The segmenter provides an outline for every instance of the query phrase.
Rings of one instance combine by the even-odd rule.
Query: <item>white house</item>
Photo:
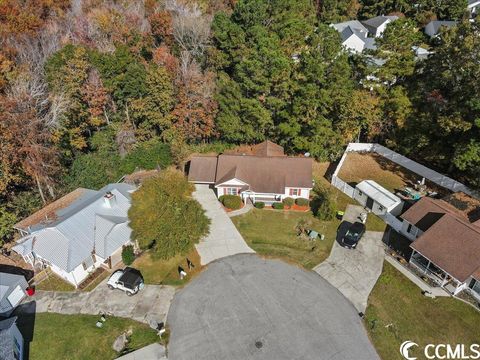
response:
[[[440,33],[443,28],[448,28],[452,27],[456,25],[456,21],[437,20],[433,20],[426,25],[424,29],[425,34],[429,36],[430,38],[437,37]]]
[[[361,22],[367,28],[369,33],[374,37],[377,38],[382,36],[388,24],[398,19],[398,16],[387,16],[381,15]]]
[[[135,190],[135,186],[123,183],[109,184],[98,191],[83,189],[78,189],[62,198],[17,224],[15,228],[21,231],[24,235],[12,249],[19,254],[34,267],[49,267],[55,273],[77,287],[91,273],[100,266],[111,267],[121,260],[121,253],[122,247],[130,242],[131,230],[129,226],[128,213],[131,202],[131,193]]]
[[[0,316],[9,316],[15,308],[26,296],[26,288],[28,287],[28,283],[23,275],[13,274],[2,272],[0,272]]]
[[[383,215],[387,212],[397,216],[402,210],[403,205],[402,200],[395,195],[372,180],[364,180],[357,184],[354,190],[354,194],[353,198],[376,215]]]
[[[480,206],[480,202],[463,193],[455,193],[443,199],[435,199],[427,197],[423,197],[401,215],[403,221],[400,233],[412,241],[411,247],[413,251],[409,262],[446,290],[453,294],[457,294],[463,290],[467,290],[480,301],[480,222],[478,218],[478,210]]]
[[[468,4],[467,7],[470,13],[472,18],[476,16],[480,10],[480,0],[468,0]]]
[[[213,157],[195,157],[191,159],[188,171],[188,181],[201,184],[208,184],[215,188],[218,197],[225,195],[240,195],[243,200],[250,199],[254,202],[258,201],[269,204],[280,201],[287,197],[296,198],[309,198],[312,187],[312,159],[307,157],[286,157],[282,147],[271,142],[267,141],[255,146],[252,155],[240,154],[224,154]]]
[[[17,317],[13,317],[0,321],[0,359],[11,360],[24,360],[24,342],[23,337],[16,324]]]
[[[355,20],[347,21],[347,22],[332,24],[330,26],[337,30],[340,34],[342,41],[342,45],[348,50],[357,53],[361,53],[366,46],[368,31],[366,27],[359,21]],[[369,40],[369,44],[371,43]]]

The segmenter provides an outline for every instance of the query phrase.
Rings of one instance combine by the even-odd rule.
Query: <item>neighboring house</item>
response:
[[[110,268],[121,260],[121,251],[123,246],[130,242],[131,230],[129,226],[128,213],[131,203],[131,194],[137,187],[123,183],[109,184],[98,191],[83,189],[78,189],[53,203],[14,226],[24,235],[12,249],[19,254],[34,267],[40,266],[41,268],[50,267],[52,271],[72,284],[77,287],[84,280],[97,268],[101,266]]]
[[[25,298],[26,294],[26,288],[28,287],[28,283],[23,275],[12,274],[8,273],[0,272],[0,316],[9,316],[18,304]]]
[[[353,198],[356,200],[362,205],[377,215],[385,215],[386,212],[396,215],[400,214],[403,204],[402,200],[395,195],[372,180],[364,180],[357,184],[355,188]]]
[[[372,47],[372,42],[374,42],[374,39],[368,39],[368,31],[366,27],[359,21],[355,20],[344,22],[343,23],[331,24],[331,26],[339,32],[342,40],[342,45],[348,50],[357,53],[361,53],[364,49],[368,40],[368,46]]]
[[[397,16],[377,16],[377,17],[361,22],[357,20],[348,21],[340,23],[331,24],[330,26],[337,30],[340,33],[342,41],[342,45],[348,50],[355,53],[360,53],[367,49],[372,50],[376,50],[375,38],[381,37],[387,25],[398,18]]]
[[[17,317],[12,317],[7,319],[0,321],[0,360],[22,360],[24,357],[24,342],[23,337],[16,324]]]
[[[434,52],[429,51],[429,50],[422,47],[417,46],[413,46],[412,49],[415,55],[415,59],[418,60],[424,60],[428,58]]]
[[[396,16],[387,16],[382,15],[363,21],[362,20],[363,25],[367,28],[369,33],[375,38],[380,37],[382,36],[388,24],[398,19],[400,17]]]
[[[208,184],[215,188],[218,197],[225,195],[240,195],[244,201],[250,198],[253,202],[260,201],[269,204],[282,200],[287,197],[298,198],[309,198],[313,184],[312,175],[312,159],[307,157],[289,157],[285,155],[282,147],[269,141],[256,145],[253,149],[253,155],[239,154],[223,154],[213,157],[195,157],[191,159],[188,171],[188,177],[189,181],[200,184]]]
[[[452,27],[456,25],[456,21],[435,20],[433,20],[426,25],[424,30],[425,34],[429,36],[430,38],[437,37],[440,33],[443,28],[448,28]]]
[[[468,4],[467,7],[470,13],[472,18],[476,16],[480,10],[480,0],[468,0]]]
[[[463,193],[455,193],[443,199],[435,199],[427,197],[422,198],[401,215],[403,222],[400,232],[414,242],[409,246],[414,250],[409,261],[437,283],[451,293],[456,294],[465,289],[469,289],[472,295],[480,300],[480,223],[479,219],[480,202]]]

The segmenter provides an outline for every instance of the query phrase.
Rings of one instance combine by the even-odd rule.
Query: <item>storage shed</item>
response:
[[[394,194],[384,188],[373,180],[365,180],[356,185],[354,193],[354,199],[358,201],[362,205],[377,215],[382,215],[388,212],[394,215],[399,215],[403,207],[402,200]]]

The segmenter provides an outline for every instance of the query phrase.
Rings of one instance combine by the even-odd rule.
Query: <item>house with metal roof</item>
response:
[[[398,19],[400,17],[396,16],[390,16],[380,15],[361,22],[367,28],[369,33],[374,37],[381,37],[386,28],[388,24]]]
[[[397,216],[401,211],[403,207],[403,203],[401,199],[374,181],[372,180],[364,180],[357,184],[354,190],[353,198],[376,215],[383,215],[387,212]]]
[[[0,316],[8,316],[12,313],[15,308],[26,296],[26,291],[28,284],[24,276],[22,275],[0,272]]]
[[[117,183],[108,185],[98,191],[83,189],[58,200],[51,207],[47,213],[44,209],[40,210],[42,216],[35,214],[14,226],[24,235],[12,249],[21,256],[35,268],[42,268],[49,267],[55,273],[77,287],[91,273],[100,266],[110,267],[120,260],[122,247],[130,242],[132,230],[129,226],[128,213],[131,203],[131,194],[137,187],[123,183]]]
[[[218,197],[225,195],[240,195],[244,201],[248,199],[269,204],[280,201],[287,197],[298,198],[309,198],[312,187],[312,159],[308,157],[290,157],[285,155],[282,147],[271,142],[267,141],[253,147],[253,154],[223,154],[216,156],[200,156],[192,158],[189,164],[188,175],[188,180],[195,183],[208,184],[215,188]]]
[[[0,321],[0,359],[11,360],[20,360],[24,359],[24,341],[23,337],[16,324],[17,317],[12,317]]]
[[[457,25],[456,21],[438,20],[432,20],[434,21],[430,21],[425,27],[424,30],[425,34],[429,36],[430,38],[437,37],[441,33],[442,29],[446,29]]]
[[[366,46],[367,40],[370,47],[373,40],[374,43],[374,39],[368,39],[368,30],[359,20],[355,20],[339,23],[331,24],[331,28],[332,27],[339,32],[342,40],[342,45],[348,50],[357,53],[361,53]]]

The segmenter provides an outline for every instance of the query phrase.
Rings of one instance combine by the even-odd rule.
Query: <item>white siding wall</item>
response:
[[[404,220],[403,220],[401,229],[400,230],[401,233],[409,239],[413,241],[414,240],[420,236],[423,232],[420,229],[413,225],[411,227],[409,232],[408,229],[410,224],[408,221]]]
[[[285,188],[285,192],[282,197],[283,198],[287,197],[298,198],[304,198],[308,199],[310,195],[310,189],[302,188],[294,188],[296,189],[300,189],[300,195],[296,196],[292,195],[290,195],[290,189],[293,189],[289,187],[287,187]]]
[[[343,45],[346,49],[356,53],[360,53],[364,50],[365,42],[357,36],[356,35],[352,35],[343,42]]]
[[[50,267],[53,272],[61,277],[76,287],[92,272],[94,271],[96,267],[95,264],[91,266],[85,270],[81,264],[75,268],[72,272],[68,273],[64,270],[52,264]],[[97,260],[96,264],[99,262]]]
[[[374,214],[378,215],[382,215],[386,213],[387,211],[388,210],[379,203],[377,201],[373,200],[373,205],[371,210]],[[355,189],[353,198],[359,202],[362,206],[366,206],[368,197],[365,193],[361,193],[356,189]]]

